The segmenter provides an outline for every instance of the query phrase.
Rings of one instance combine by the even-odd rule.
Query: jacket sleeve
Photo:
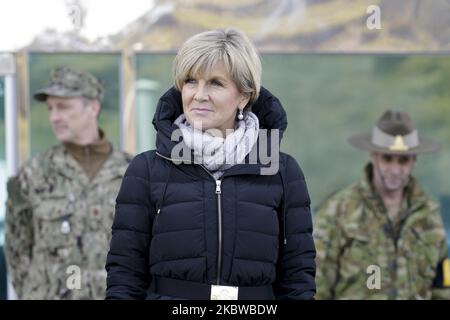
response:
[[[339,261],[344,239],[336,217],[339,215],[342,205],[339,199],[332,197],[325,202],[314,215],[314,236],[317,253],[316,259],[317,267],[317,274],[316,278],[317,290],[316,299],[335,299],[335,287],[338,279],[340,262]]]
[[[13,286],[20,300],[23,296],[23,287],[27,280],[29,267],[31,262],[34,235],[33,230],[32,208],[28,196],[26,177],[22,174],[18,176],[12,177],[7,183],[8,197],[6,205],[5,230],[5,255],[7,264],[8,272],[11,277]]]
[[[277,281],[274,287],[275,295],[277,299],[314,299],[316,289],[315,284],[315,247],[312,235],[312,221],[310,209],[310,200],[305,180],[302,172],[296,161],[291,157],[287,155],[286,166],[286,171],[283,177],[284,190],[285,194],[284,215],[282,211],[281,223],[285,226],[282,227],[279,252],[277,276]]]
[[[107,281],[106,299],[145,299],[151,280],[149,272],[149,251],[154,210],[151,205],[149,177],[149,165],[145,154],[140,154],[133,159],[126,172],[117,197],[115,213],[112,229],[112,237],[106,263]]]

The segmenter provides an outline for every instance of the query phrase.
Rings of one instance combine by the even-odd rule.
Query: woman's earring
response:
[[[245,119],[244,118],[243,114],[243,110],[241,109],[239,109],[238,119],[241,120]]]

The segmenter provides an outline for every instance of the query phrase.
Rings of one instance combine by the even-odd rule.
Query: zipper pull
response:
[[[221,194],[221,180],[216,180],[216,192],[214,193],[218,194]]]

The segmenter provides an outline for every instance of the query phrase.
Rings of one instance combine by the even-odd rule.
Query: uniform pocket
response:
[[[368,258],[374,254],[373,249],[370,244],[370,240],[369,235],[363,231],[358,230],[354,230],[348,231],[347,229],[346,234],[346,241],[343,248],[343,254],[347,256],[352,260],[361,260],[365,258]]]
[[[374,251],[375,249],[370,240],[369,235],[362,230],[347,230],[345,240],[341,247],[340,258],[340,276],[342,280],[342,283],[348,283],[354,288],[358,288],[358,290],[365,290],[366,286],[366,271],[368,266],[377,264],[377,257]]]
[[[423,230],[416,229],[412,228],[410,232],[409,246],[409,250],[406,251],[407,256],[408,274],[412,292],[415,298],[420,298],[429,299],[431,296],[431,291],[430,289],[436,273],[436,268],[439,258],[439,249],[436,242],[427,238],[426,236],[422,234]]]
[[[42,197],[42,200],[34,210],[35,228],[35,235],[36,245],[41,247],[53,249],[61,247],[66,247],[73,244],[72,227],[73,213],[69,200],[65,194],[58,194],[52,193],[51,196]]]

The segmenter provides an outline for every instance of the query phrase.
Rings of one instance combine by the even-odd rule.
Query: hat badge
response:
[[[408,151],[409,149],[409,147],[405,144],[402,136],[400,135],[396,135],[393,143],[390,147],[389,145],[389,150],[394,151]]]

